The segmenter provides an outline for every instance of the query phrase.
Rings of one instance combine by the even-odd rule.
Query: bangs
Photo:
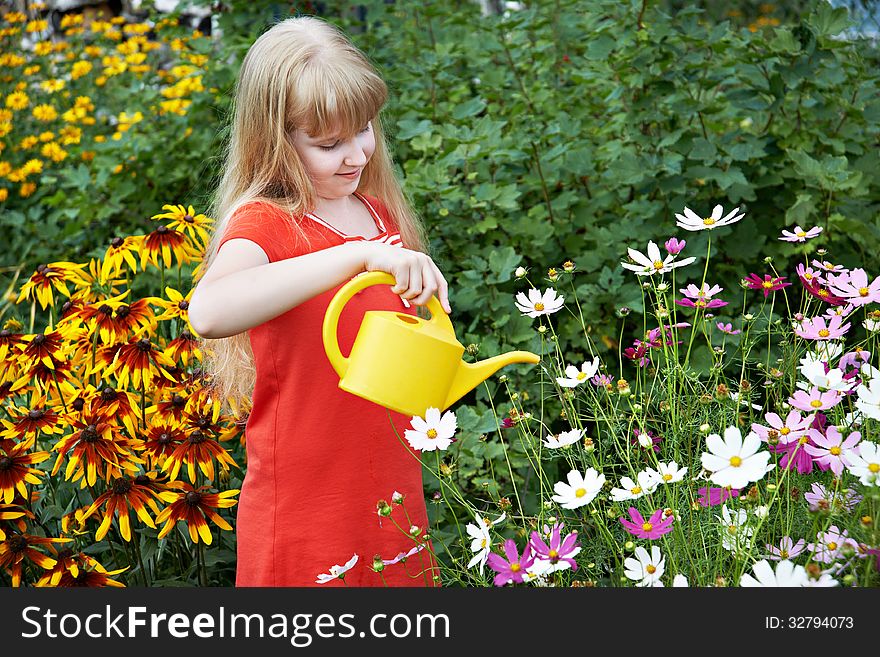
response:
[[[375,73],[358,68],[344,68],[313,61],[306,66],[297,82],[297,87],[292,96],[294,100],[290,118],[294,128],[303,130],[312,138],[332,137],[349,140],[377,116],[387,97],[387,89],[383,81]]]

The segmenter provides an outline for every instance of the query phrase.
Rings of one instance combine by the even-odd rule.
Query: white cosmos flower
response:
[[[737,222],[744,217],[744,213],[737,215],[739,206],[722,218],[723,208],[721,205],[716,205],[713,210],[712,214],[708,217],[702,218],[687,207],[684,208],[684,214],[675,214],[677,221],[677,226],[690,231],[694,231],[709,230]]]
[[[660,483],[676,483],[683,480],[687,472],[688,467],[680,468],[674,460],[668,463],[658,463],[658,471],[648,468],[647,471],[652,477]]]
[[[770,452],[760,451],[761,441],[756,433],[750,432],[744,440],[738,427],[725,428],[723,440],[719,434],[710,434],[706,440],[709,451],[701,454],[701,465],[711,473],[710,480],[718,486],[741,489],[751,482],[757,482],[765,476],[770,456]]]
[[[629,579],[635,581],[637,586],[641,587],[654,586],[663,586],[660,578],[665,570],[665,560],[662,556],[659,547],[652,545],[650,555],[643,546],[639,546],[635,549],[634,558],[630,557],[624,560],[625,576]]]
[[[788,560],[782,560],[778,562],[775,571],[766,559],[756,562],[752,570],[754,576],[747,573],[743,574],[740,581],[740,587],[804,587],[808,577],[805,568]]]
[[[347,572],[358,562],[358,555],[354,554],[352,558],[343,565],[335,565],[331,566],[328,573],[322,573],[317,576],[316,583],[323,584],[338,578],[343,579],[346,572]]]
[[[880,321],[876,320],[869,319],[865,319],[862,324],[865,329],[869,332],[880,332]]]
[[[479,563],[481,576],[483,574],[486,561],[491,550],[491,537],[489,533],[489,528],[499,523],[505,519],[507,514],[503,513],[500,517],[493,521],[489,521],[478,514],[475,514],[476,520],[476,524],[472,523],[468,523],[465,530],[472,539],[471,548],[476,554],[467,565],[468,570]]]
[[[851,382],[843,378],[843,371],[838,368],[832,368],[826,373],[824,364],[817,356],[808,353],[806,357],[801,359],[800,373],[808,382],[798,382],[797,387],[808,391],[812,387],[819,387],[822,391],[835,390],[841,392],[849,391],[853,386]]]
[[[566,377],[557,377],[556,380],[560,386],[568,388],[573,388],[587,381],[597,373],[600,363],[597,355],[593,360],[584,362],[579,369],[573,365],[568,365],[565,369]]]
[[[584,433],[584,430],[575,429],[570,431],[561,433],[557,436],[548,435],[544,442],[544,445],[550,448],[558,448],[573,444],[579,441],[582,437]]]
[[[673,578],[672,587],[690,587],[687,579],[683,574],[678,574]]]
[[[833,578],[831,573],[827,571],[823,571],[819,577],[815,578],[808,575],[808,576],[805,582],[802,586],[807,587],[835,587],[839,585],[839,582]]]
[[[630,477],[621,477],[621,488],[612,488],[611,493],[611,497],[613,501],[622,501],[636,499],[653,492],[659,484],[659,481],[655,478],[656,472],[648,470],[638,472],[636,483]]]
[[[556,312],[561,309],[564,303],[564,297],[558,296],[553,288],[546,289],[543,294],[533,287],[528,292],[528,297],[522,292],[517,293],[515,304],[522,314],[533,318],[538,316],[551,314]]]
[[[695,258],[691,257],[680,260],[676,260],[676,255],[669,255],[664,259],[661,254],[658,245],[652,241],[649,241],[646,255],[631,248],[627,250],[630,257],[636,264],[621,262],[621,266],[641,276],[652,275],[656,273],[664,273],[678,267],[684,266],[693,262]]]
[[[860,478],[860,482],[864,485],[880,486],[880,446],[872,442],[862,441],[854,449],[847,453],[844,459],[847,465],[847,469],[855,476]]]
[[[748,525],[748,514],[744,509],[740,509],[734,512],[729,511],[725,503],[722,507],[722,516],[715,516],[722,522],[721,531],[722,547],[732,552],[737,552],[747,550],[751,548],[751,538],[754,530]]]
[[[571,470],[567,476],[568,483],[558,482],[554,484],[554,490],[557,494],[552,496],[553,500],[559,503],[563,508],[574,509],[590,503],[600,491],[605,482],[605,477],[593,468],[589,467],[583,476],[578,470]]]
[[[876,420],[880,420],[880,379],[874,377],[868,385],[860,384],[857,388],[858,399],[855,402],[856,409],[863,415]]]
[[[439,408],[427,408],[425,419],[415,416],[411,420],[412,429],[405,430],[405,437],[413,449],[424,451],[444,450],[448,448],[457,429],[456,415],[451,411],[446,411],[441,418]]]

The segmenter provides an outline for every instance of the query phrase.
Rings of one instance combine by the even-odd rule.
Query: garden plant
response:
[[[378,570],[407,567],[407,554],[432,548],[441,564],[436,576],[447,586],[730,586],[751,585],[876,586],[880,581],[880,408],[878,208],[878,59],[876,46],[838,37],[849,24],[846,11],[810,1],[795,18],[761,4],[758,19],[711,21],[703,11],[651,2],[534,2],[497,16],[482,16],[475,2],[384,3],[322,5],[388,71],[393,93],[385,117],[405,188],[433,234],[435,259],[451,276],[453,323],[473,360],[520,348],[542,355],[540,365],[508,367],[450,409],[430,409],[396,432],[400,443],[420,449],[431,527],[410,526],[406,500],[392,490],[376,504],[376,522],[394,523],[413,541],[410,553],[330,556],[320,581],[343,577],[356,556]],[[37,3],[28,14],[6,11],[0,27],[0,229],[4,235],[0,346],[0,581],[5,586],[229,586],[235,578],[235,499],[245,474],[245,401],[218,399],[200,368],[207,344],[188,326],[187,305],[213,219],[204,215],[222,141],[230,89],[243,49],[274,15],[259,3],[230,2],[218,18],[223,37],[194,33],[169,17],[87,20],[71,13],[54,33]]]

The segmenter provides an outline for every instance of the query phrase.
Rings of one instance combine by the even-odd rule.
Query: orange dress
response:
[[[432,577],[439,571],[428,547],[400,562],[386,566],[380,577],[372,568],[375,554],[388,561],[418,546],[406,533],[413,524],[428,530],[419,453],[408,446],[403,435],[412,418],[391,412],[385,408],[339,389],[339,378],[329,362],[322,342],[322,325],[325,312],[338,287],[309,300],[248,332],[257,370],[252,409],[245,428],[247,468],[236,511],[237,561],[236,586],[317,586],[318,576],[358,555],[356,564],[345,576],[345,583],[336,578],[322,586],[435,586]],[[299,241],[287,215],[262,202],[243,205],[230,219],[220,244],[237,237],[254,241],[273,262],[366,238],[342,234],[311,213],[299,219],[312,244]],[[338,335],[341,352],[348,355],[366,310],[390,310],[415,314],[415,310],[385,285],[368,287],[348,301],[340,317]],[[379,199],[357,195],[368,208],[381,233],[373,240],[401,244],[396,225]],[[393,505],[391,518],[381,518],[376,510],[379,499],[391,503],[394,491],[404,494],[403,506]]]

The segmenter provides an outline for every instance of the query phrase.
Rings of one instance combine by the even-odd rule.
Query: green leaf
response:
[[[788,224],[804,224],[813,214],[815,210],[815,201],[812,194],[808,192],[798,193],[796,202],[786,211],[785,217]]]

